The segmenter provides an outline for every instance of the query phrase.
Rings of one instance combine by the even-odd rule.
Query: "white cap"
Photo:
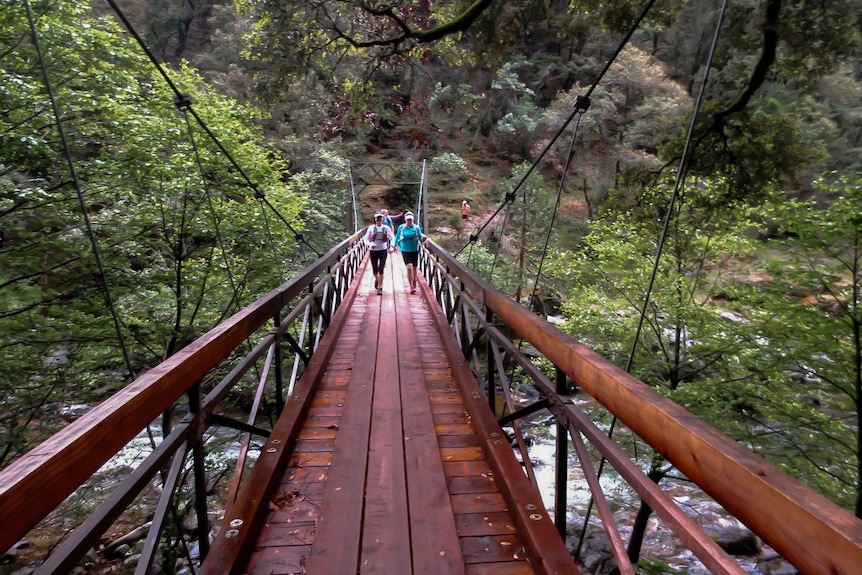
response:
[[[414,215],[413,213],[408,211],[409,212],[406,212],[404,216],[405,220],[410,219],[414,219]]]

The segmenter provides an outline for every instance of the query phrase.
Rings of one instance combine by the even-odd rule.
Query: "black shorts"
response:
[[[383,274],[387,256],[388,251],[384,249],[385,250],[370,250],[370,259],[372,267],[373,273],[377,275]]]
[[[402,255],[405,265],[410,265],[417,266],[418,264],[419,251],[413,251],[409,252],[405,251],[401,251]]]

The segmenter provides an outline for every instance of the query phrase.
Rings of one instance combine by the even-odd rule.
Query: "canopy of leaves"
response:
[[[790,201],[753,207],[743,202],[718,205],[710,197],[725,197],[724,182],[701,182],[684,190],[674,211],[647,305],[645,301],[662,231],[660,212],[669,204],[667,186],[641,196],[641,211],[608,211],[605,218],[593,223],[580,251],[558,254],[547,272],[571,287],[565,307],[566,330],[624,367],[631,363],[632,373],[848,509],[859,509],[860,382],[862,378],[862,318],[859,312],[862,277],[862,199],[858,175],[818,184],[818,198],[831,198],[827,207]],[[746,268],[763,256],[763,221],[774,218],[783,231],[782,239],[769,242],[769,276]],[[643,329],[636,331],[643,312]]]
[[[79,2],[45,2],[34,5],[34,24],[43,59],[38,56],[23,4],[0,11],[0,65],[4,79],[0,87],[0,263],[0,351],[0,390],[5,402],[0,418],[0,463],[8,462],[57,424],[55,409],[98,390],[110,391],[167,357],[258,295],[283,282],[295,256],[303,256],[285,222],[300,230],[305,188],[284,185],[283,162],[262,145],[255,111],[211,92],[193,70],[183,67],[169,72],[173,82],[193,98],[195,112],[254,183],[253,190],[187,110],[177,110],[173,94],[140,51],[109,18],[88,18],[87,5]],[[44,61],[51,93],[40,69]],[[256,199],[255,191],[266,196],[266,204]]]

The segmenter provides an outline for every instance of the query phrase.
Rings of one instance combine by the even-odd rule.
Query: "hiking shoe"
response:
[[[378,287],[377,289],[377,293],[378,295],[382,295],[383,289],[382,291],[382,287]]]
[[[411,288],[410,292],[411,294],[415,294],[416,292],[416,288],[414,287],[412,288]]]

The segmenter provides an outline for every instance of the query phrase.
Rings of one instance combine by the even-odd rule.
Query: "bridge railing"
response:
[[[519,418],[546,408],[556,421],[554,515],[560,535],[566,535],[568,455],[571,446],[589,487],[599,519],[610,543],[621,574],[635,573],[630,557],[640,545],[630,540],[628,550],[600,480],[603,465],[610,464],[613,473],[638,497],[713,574],[745,574],[733,558],[641,469],[645,462],[633,458],[575,404],[567,389],[569,381],[585,392],[731,514],[806,575],[862,574],[862,521],[776,468],[530,311],[489,285],[431,240],[421,254],[420,269],[432,289],[481,387],[486,390],[491,407],[495,410],[501,392],[509,413],[498,420],[517,429]],[[539,400],[519,409],[510,396],[510,374],[515,369],[539,391]],[[554,366],[550,378],[534,360],[536,351]],[[529,358],[514,341],[518,339],[532,347]],[[528,456],[523,452],[526,473],[533,479]],[[515,434],[523,450],[519,432]]]
[[[205,467],[206,438],[215,426],[229,427],[247,434],[267,435],[268,430],[255,425],[256,408],[247,422],[234,420],[218,412],[224,400],[240,383],[256,387],[254,406],[259,406],[265,393],[275,396],[276,411],[280,411],[287,395],[309,361],[322,334],[357,273],[368,248],[357,233],[339,244],[288,282],[259,299],[148,372],[0,472],[0,550],[9,549],[50,514],[107,462],[161,417],[163,438],[142,462],[69,534],[36,573],[63,573],[71,571],[91,548],[96,547],[101,536],[159,476],[162,494],[155,510],[136,573],[148,573],[165,527],[182,520],[176,516],[176,498],[186,504],[187,489],[194,490],[190,497],[198,525],[206,527],[208,485]],[[233,496],[242,475],[249,436],[242,443],[229,497]],[[176,424],[165,416],[178,408],[188,413]],[[202,554],[207,552],[208,539],[199,537]],[[184,484],[186,475],[192,477],[191,485]]]

